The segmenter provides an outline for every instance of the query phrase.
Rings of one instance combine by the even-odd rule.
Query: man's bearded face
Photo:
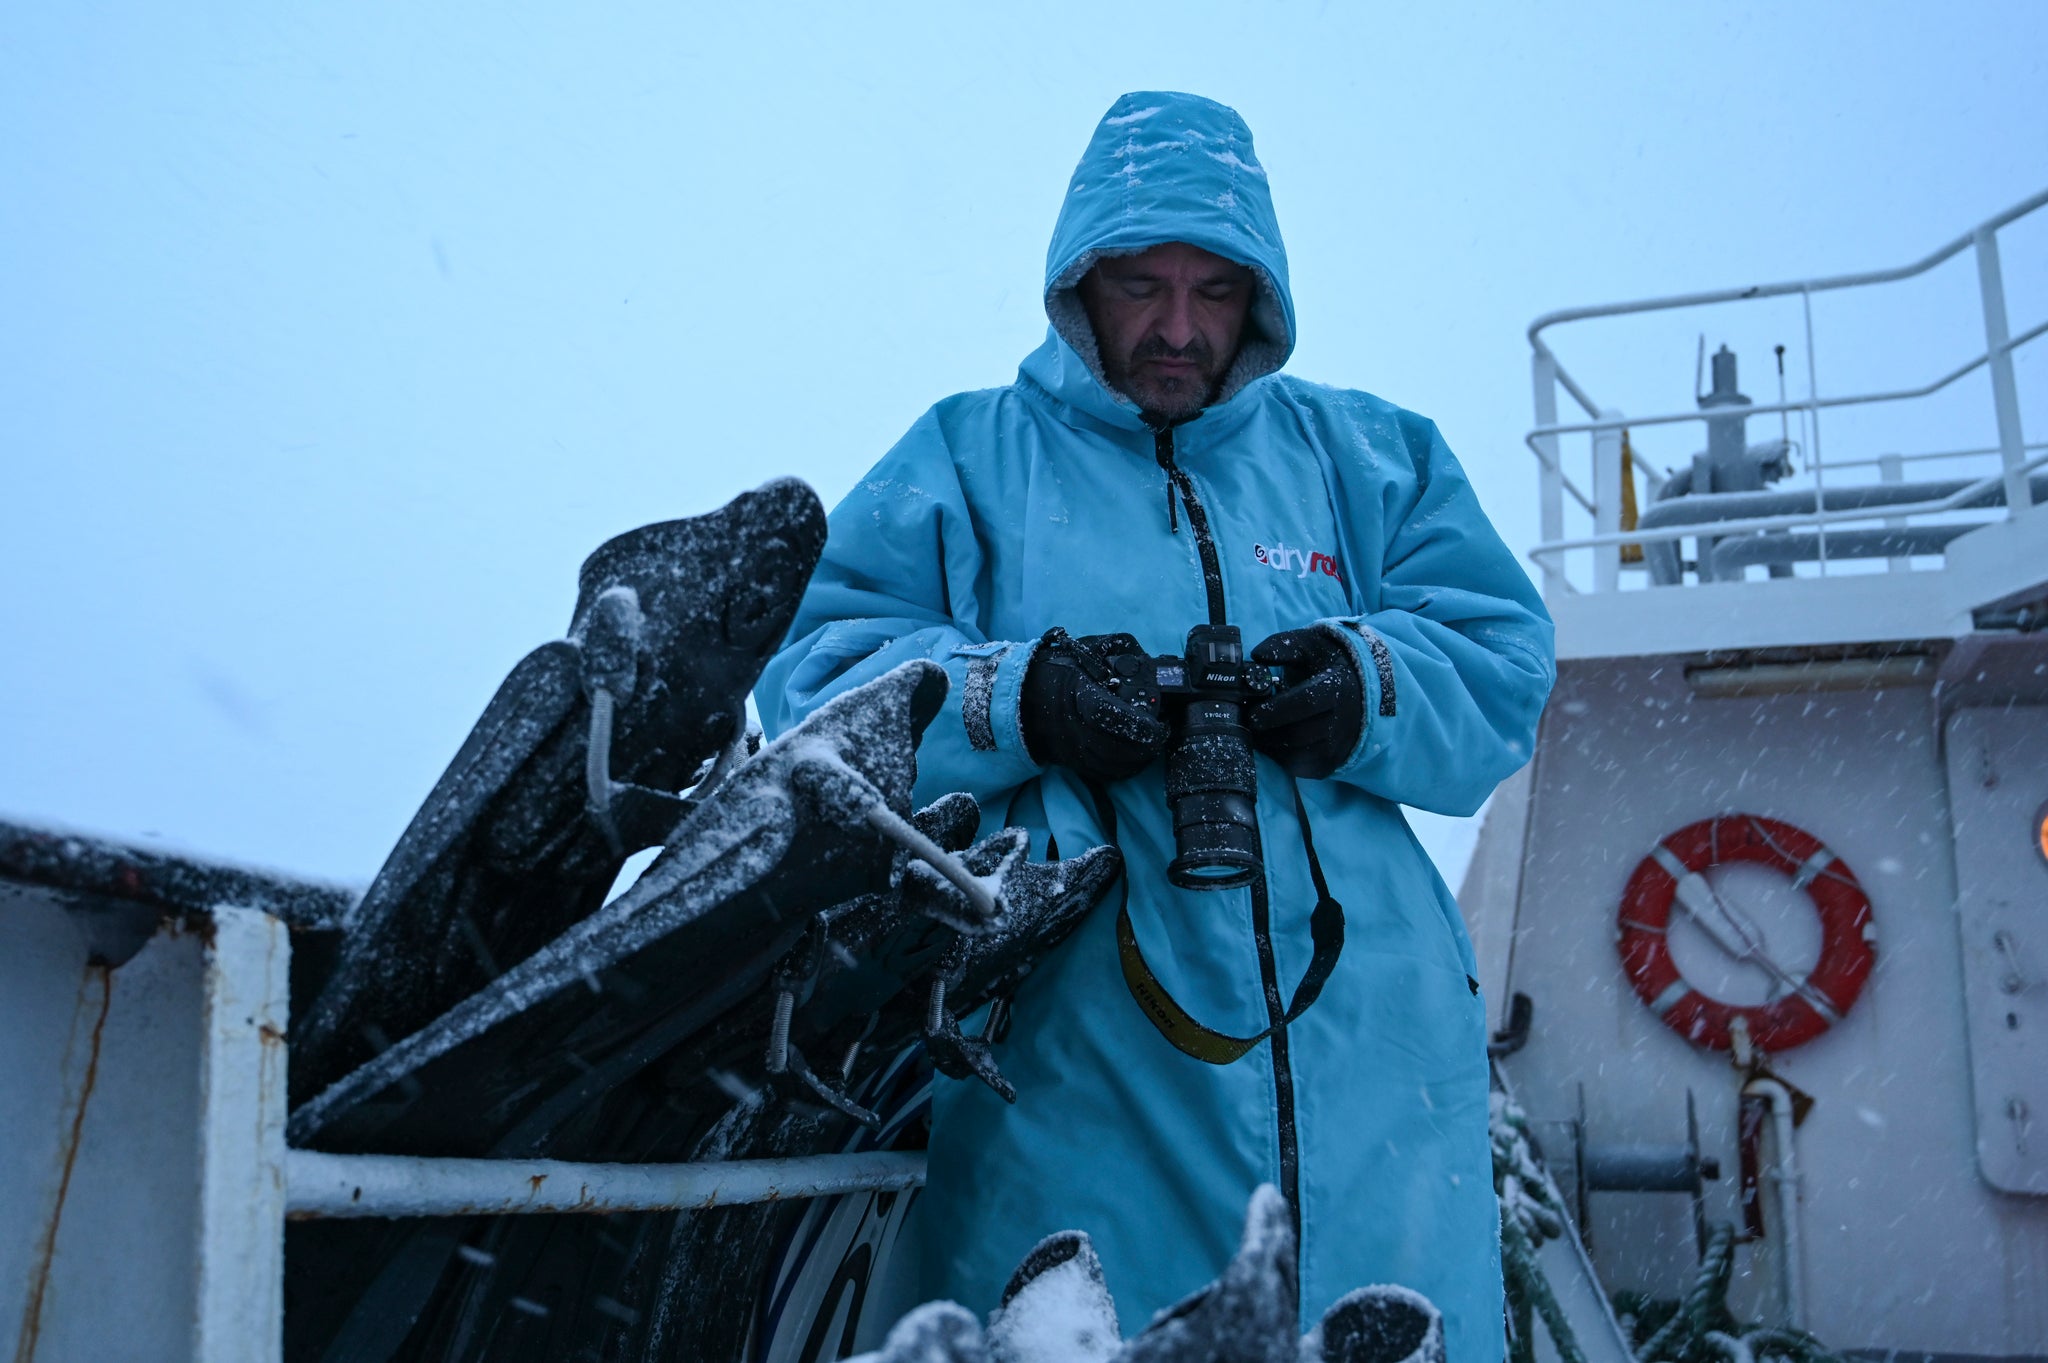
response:
[[[1239,347],[1255,285],[1251,270],[1190,244],[1175,242],[1156,246],[1136,255],[1101,259],[1081,282],[1079,292],[1095,333],[1105,376],[1111,387],[1133,400],[1149,416],[1175,421],[1195,415],[1212,401]]]

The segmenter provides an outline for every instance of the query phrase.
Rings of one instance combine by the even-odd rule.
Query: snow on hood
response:
[[[1257,159],[1250,130],[1234,109],[1199,96],[1172,92],[1135,92],[1120,97],[1100,122],[1071,179],[1048,252],[1044,305],[1053,328],[1107,389],[1095,338],[1075,286],[1100,257],[1135,254],[1168,241],[1186,242],[1253,269],[1259,283],[1244,339],[1215,401],[1220,404],[1254,380],[1279,370],[1293,350],[1296,331],[1285,253],[1265,171]]]

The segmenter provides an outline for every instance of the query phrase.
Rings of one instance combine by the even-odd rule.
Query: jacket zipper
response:
[[[1227,624],[1223,586],[1219,562],[1206,514],[1194,490],[1191,477],[1176,464],[1173,430],[1172,426],[1162,426],[1154,429],[1154,456],[1168,478],[1167,498],[1170,530],[1178,534],[1178,526],[1173,513],[1174,504],[1173,491],[1178,489],[1196,538],[1205,584],[1209,621],[1213,627]]]
[[[1270,1026],[1275,1028],[1269,1039],[1272,1057],[1279,1150],[1281,1191],[1290,1206],[1298,1264],[1302,1255],[1298,1134],[1296,1119],[1288,1029],[1280,1025],[1285,1014],[1272,944],[1268,885],[1263,871],[1250,885],[1254,939]],[[1154,427],[1154,454],[1166,477],[1170,529],[1178,534],[1173,495],[1177,489],[1195,538],[1204,578],[1210,625],[1228,623],[1220,563],[1205,510],[1195,490],[1191,477],[1176,464],[1172,426]],[[1296,1273],[1296,1309],[1299,1316],[1299,1277]]]

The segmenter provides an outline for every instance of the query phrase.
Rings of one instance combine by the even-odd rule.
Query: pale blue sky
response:
[[[832,502],[932,400],[1004,381],[1042,333],[1041,258],[1067,174],[1101,110],[1127,88],[1188,88],[1236,105],[1254,128],[1289,242],[1302,334],[1297,373],[1372,390],[1438,419],[1516,549],[1534,539],[1525,324],[1554,306],[1901,263],[2048,183],[2048,3],[1836,4],[772,6],[148,4],[127,0],[0,12],[0,695],[0,811],[349,880],[368,878],[512,661],[565,626],[581,556],[619,529],[706,509],[776,473],[800,474]],[[1982,348],[1967,261],[1884,305],[1820,313],[1821,387],[1929,376]],[[1558,344],[1605,400],[1640,413],[1690,399],[1692,324]],[[2048,226],[2028,223],[2007,244],[2016,328],[2048,316]],[[1760,397],[1770,342],[1798,343],[1796,310],[1727,324]],[[2021,357],[2030,433],[2048,429],[2040,347]],[[1426,834],[1454,879],[1470,830],[1433,823]]]

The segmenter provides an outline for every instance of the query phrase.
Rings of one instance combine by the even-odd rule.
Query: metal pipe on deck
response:
[[[1692,493],[1655,502],[1641,511],[1637,528],[1645,532],[1673,525],[1710,525],[1720,521],[1785,515],[1884,509],[1950,498],[1966,490],[1974,493],[1942,509],[1965,510],[1996,507],[2005,503],[2005,491],[1999,478],[1955,479],[1900,483],[1885,482],[1814,489],[1720,493]],[[2036,475],[2031,481],[2048,493],[2048,476]]]
[[[1779,1273],[1786,1327],[1803,1330],[1805,1315],[1800,1275],[1800,1229],[1798,1217],[1800,1182],[1795,1153],[1795,1118],[1791,1093],[1781,1082],[1768,1078],[1754,1078],[1742,1086],[1741,1094],[1764,1099],[1773,1123],[1774,1146],[1772,1166],[1767,1176],[1774,1190],[1777,1214]]]
[[[342,1155],[292,1148],[286,1154],[287,1218],[301,1219],[694,1210],[862,1192],[899,1191],[923,1185],[927,1161],[922,1153],[883,1151],[795,1158],[676,1164],[598,1164],[547,1160],[429,1158],[388,1155]]]
[[[1887,557],[1910,566],[1911,556],[1944,554],[1949,543],[1981,527],[1981,522],[1947,525],[1859,531],[1838,531],[1824,539],[1827,556],[1839,560]],[[1741,581],[1745,567],[1757,564],[1769,565],[1773,570],[1799,562],[1818,561],[1824,545],[1821,535],[1779,533],[1725,538],[1714,543],[1711,559],[1713,581]]]

